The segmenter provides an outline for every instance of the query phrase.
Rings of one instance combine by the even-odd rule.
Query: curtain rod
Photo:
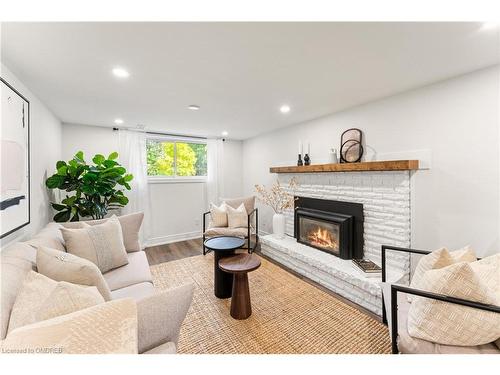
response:
[[[176,137],[180,137],[197,139],[201,139],[206,140],[207,138],[208,137],[194,136],[182,134],[175,134],[171,133],[159,132],[145,131],[146,134],[156,135],[160,135]],[[113,127],[113,131],[123,130],[134,131],[141,131],[143,130],[133,128],[121,127]]]

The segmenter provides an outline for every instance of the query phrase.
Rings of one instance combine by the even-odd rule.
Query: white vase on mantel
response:
[[[273,234],[276,238],[281,239],[285,238],[285,218],[284,214],[280,213],[275,213],[273,216]]]

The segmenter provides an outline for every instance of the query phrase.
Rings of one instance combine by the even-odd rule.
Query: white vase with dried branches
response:
[[[257,197],[260,201],[269,206],[274,210],[273,221],[273,235],[281,239],[285,237],[285,229],[286,221],[283,213],[285,210],[294,208],[295,197],[293,193],[289,193],[295,191],[297,187],[297,183],[295,178],[292,178],[289,183],[288,189],[286,189],[281,185],[279,181],[276,181],[268,191],[264,185],[255,185],[255,188],[258,195]]]

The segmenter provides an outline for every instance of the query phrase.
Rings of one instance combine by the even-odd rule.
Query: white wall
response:
[[[149,186],[152,205],[152,223],[150,244],[157,244],[198,237],[201,235],[201,215],[207,206],[205,184],[197,182],[187,183],[150,183]],[[88,160],[97,153],[107,154],[118,150],[118,133],[110,128],[68,124],[64,124],[62,134],[63,143],[62,154],[63,160],[69,160],[77,151],[82,150]],[[224,146],[224,194],[230,198],[242,195],[242,142],[236,141],[225,141]]]
[[[473,245],[481,256],[500,251],[499,230],[499,67],[497,66],[360,106],[325,117],[279,130],[247,140],[243,144],[244,171],[243,178],[245,194],[253,193],[255,183],[271,184],[277,177],[269,173],[269,167],[277,165],[293,165],[296,161],[298,140],[311,141],[312,163],[327,161],[329,147],[339,148],[341,131],[351,127],[361,128],[366,138],[368,159],[412,158],[416,155],[427,156],[431,162],[431,169],[415,171],[413,178],[412,227],[412,246],[425,249],[434,249],[442,245],[455,248],[468,244]],[[265,207],[260,214],[261,229],[271,231],[271,211]]]
[[[52,174],[55,169],[55,164],[60,157],[61,149],[61,123],[41,101],[6,67],[2,63],[1,68],[1,76],[11,85],[30,101],[30,136],[31,158],[31,221],[29,225],[5,237],[1,241],[1,245],[3,246],[16,240],[21,240],[27,238],[38,231],[52,219],[52,210],[49,204],[50,200],[44,183],[46,178]]]

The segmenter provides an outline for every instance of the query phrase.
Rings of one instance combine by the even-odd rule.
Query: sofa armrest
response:
[[[140,354],[167,342],[174,342],[177,346],[181,325],[184,320],[192,301],[194,289],[194,284],[188,284],[175,288],[171,289],[143,298],[137,302],[138,328],[138,350]]]
[[[391,284],[383,283],[384,292],[387,292],[388,285],[390,285],[390,314],[391,322],[390,329],[392,353],[396,354],[399,352],[397,343],[398,331],[398,299],[397,292],[414,295],[435,300],[474,308],[491,312],[500,313],[500,306],[486,304],[436,293],[404,286],[397,284]]]

